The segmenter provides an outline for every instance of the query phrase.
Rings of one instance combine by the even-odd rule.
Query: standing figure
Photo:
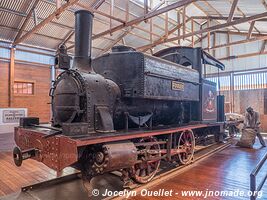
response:
[[[260,120],[259,113],[255,111],[254,111],[252,107],[248,107],[247,110],[247,112],[245,116],[245,120],[244,123],[245,127],[254,129],[256,132],[257,136],[259,139],[262,146],[266,147],[265,141],[264,140],[261,134],[260,133],[260,123],[261,125]]]

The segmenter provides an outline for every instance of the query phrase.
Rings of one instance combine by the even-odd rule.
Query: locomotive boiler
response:
[[[112,47],[112,52],[103,55],[93,60],[91,59],[92,25],[93,16],[89,11],[80,10],[75,13],[75,54],[72,66],[68,65],[70,59],[62,47],[57,61],[58,65],[63,71],[57,78],[50,91],[52,110],[52,125],[39,125],[39,119],[34,117],[20,119],[20,126],[15,128],[15,139],[17,146],[14,150],[14,161],[19,167],[23,160],[30,158],[35,159],[58,171],[68,166],[72,166],[82,171],[84,181],[88,183],[92,177],[109,171],[120,170],[126,185],[133,180],[139,183],[145,183],[151,180],[156,174],[162,159],[169,161],[175,160],[181,164],[191,163],[194,153],[195,137],[205,134],[213,134],[217,142],[220,140],[223,133],[223,97],[216,94],[216,84],[203,79],[203,66],[211,65],[223,70],[225,66],[200,48],[178,47],[169,48],[161,51],[152,56],[137,51],[131,47],[121,46]]]

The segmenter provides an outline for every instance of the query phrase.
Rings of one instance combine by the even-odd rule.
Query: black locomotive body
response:
[[[224,65],[199,48],[179,47],[168,48],[159,52],[152,56],[136,51],[130,47],[118,46],[113,48],[112,52],[91,60],[92,13],[82,10],[76,12],[75,43],[75,55],[72,67],[64,64],[68,63],[68,57],[62,47],[60,56],[57,60],[59,67],[64,70],[57,78],[52,87],[50,93],[52,101],[52,127],[40,126],[37,118],[27,118],[21,119],[21,125],[15,129],[15,139],[18,146],[14,150],[14,160],[17,165],[21,165],[22,159],[33,158],[44,163],[50,167],[59,171],[68,166],[72,166],[81,170],[85,180],[89,180],[95,175],[114,170],[123,170],[124,180],[133,179],[139,183],[146,183],[153,178],[159,167],[160,160],[164,159],[170,161],[174,158],[183,164],[191,163],[195,145],[195,138],[200,135],[215,134],[218,141],[223,132],[223,97],[216,95],[216,84],[204,79],[202,69],[208,64],[224,70]]]
[[[112,52],[97,58],[93,61],[93,66],[96,72],[102,75],[106,78],[113,81],[119,86],[121,93],[121,105],[119,105],[114,117],[115,128],[124,128],[117,125],[122,125],[124,112],[128,114],[130,119],[139,127],[150,118],[153,122],[152,126],[163,125],[180,125],[189,123],[193,121],[197,122],[204,121],[217,122],[217,116],[216,85],[202,78],[202,68],[203,62],[213,64],[222,69],[224,66],[199,48],[177,47],[166,49],[152,56],[137,52],[131,48],[120,46],[112,48]],[[204,105],[207,98],[206,92],[212,92],[214,99],[213,106],[214,110],[209,113],[205,113]],[[143,123],[139,124],[137,119]]]
[[[217,116],[216,85],[202,78],[202,68],[203,62],[209,63],[212,58],[207,58],[208,55],[199,48],[178,47],[167,49],[158,53],[154,56],[150,56],[140,52],[136,52],[134,49],[121,46],[118,46],[113,48],[111,53],[106,54],[93,60],[92,67],[85,68],[85,72],[77,70],[67,70],[60,75],[55,83],[51,94],[52,98],[53,112],[53,122],[55,126],[72,127],[82,127],[79,123],[84,122],[83,131],[84,134],[92,132],[106,132],[124,130],[146,126],[151,128],[154,127],[168,125],[180,125],[187,124],[194,121],[197,122],[204,121],[217,122]],[[206,112],[204,107],[208,97],[211,92],[211,105],[210,112]],[[216,63],[221,69],[223,65],[217,61]],[[171,53],[171,57],[167,55]]]

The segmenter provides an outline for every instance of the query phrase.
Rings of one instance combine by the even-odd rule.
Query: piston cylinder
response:
[[[92,167],[92,168],[96,173],[100,173],[114,170],[132,167],[137,161],[137,150],[133,142],[127,141],[118,141],[120,142],[115,142],[104,144],[102,148],[102,151],[96,153],[94,157],[95,157],[95,161]]]

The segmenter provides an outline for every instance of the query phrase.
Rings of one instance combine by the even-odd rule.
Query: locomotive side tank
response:
[[[162,125],[181,124],[190,121],[189,117],[184,115],[191,105],[191,102],[199,102],[199,83],[200,77],[198,71],[191,69],[185,67],[166,60],[161,59],[154,56],[150,56],[140,52],[136,52],[134,49],[123,46],[118,46],[113,48],[111,53],[104,55],[93,60],[92,64],[96,72],[113,81],[119,86],[121,93],[121,98],[116,109],[114,117],[114,124],[117,129],[128,128],[126,124],[122,124],[122,122],[129,121],[129,126],[134,127],[139,127],[151,120],[152,126]]]

